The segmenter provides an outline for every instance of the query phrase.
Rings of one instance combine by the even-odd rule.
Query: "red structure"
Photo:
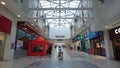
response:
[[[0,32],[3,32],[7,34],[11,34],[12,23],[13,22],[4,16],[0,14]]]
[[[46,39],[41,38],[43,37],[38,37],[37,39],[29,42],[28,45],[28,56],[45,56],[46,54],[47,48],[47,44],[45,40]]]

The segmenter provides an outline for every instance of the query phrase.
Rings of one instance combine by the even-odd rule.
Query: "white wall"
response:
[[[70,35],[71,35],[70,31],[70,27],[50,27],[49,34],[49,38],[52,39],[70,39]],[[64,36],[66,37],[62,37],[60,38],[54,36],[56,36]]]

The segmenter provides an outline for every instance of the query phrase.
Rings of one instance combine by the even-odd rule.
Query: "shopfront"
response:
[[[106,56],[105,49],[104,40],[103,36],[103,32],[102,31],[96,32],[90,32],[92,31],[88,32],[88,38],[90,41],[90,48],[93,48],[94,49],[94,53],[95,55]]]
[[[37,33],[31,29],[31,28],[27,26],[28,25],[24,23],[26,22],[18,22],[17,27],[16,39],[16,43],[15,47],[14,56],[15,59],[20,58],[26,56],[27,56],[28,44],[29,41],[36,39],[36,38],[38,35],[39,34],[35,34]],[[36,37],[36,35],[37,35],[37,36]]]
[[[110,39],[112,42],[114,54],[114,59],[116,60],[120,60],[120,26],[118,27],[117,27],[113,29],[109,30],[109,33]]]
[[[86,39],[86,35],[80,35],[79,38],[81,44],[80,45],[81,51],[86,52],[87,52],[88,46],[88,40]]]

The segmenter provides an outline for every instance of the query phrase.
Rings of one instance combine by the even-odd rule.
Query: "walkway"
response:
[[[57,54],[55,49],[54,48],[53,53],[51,57],[25,57],[20,59],[9,61],[0,61],[0,68],[120,68],[120,61],[117,61],[107,60],[103,57],[91,55],[91,56],[85,53],[81,52],[71,51],[67,51],[69,50],[64,49],[64,59],[62,60],[58,60],[57,58]]]

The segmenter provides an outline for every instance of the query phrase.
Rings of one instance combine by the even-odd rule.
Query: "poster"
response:
[[[17,40],[16,50],[22,50],[23,45],[23,41],[19,40]]]

